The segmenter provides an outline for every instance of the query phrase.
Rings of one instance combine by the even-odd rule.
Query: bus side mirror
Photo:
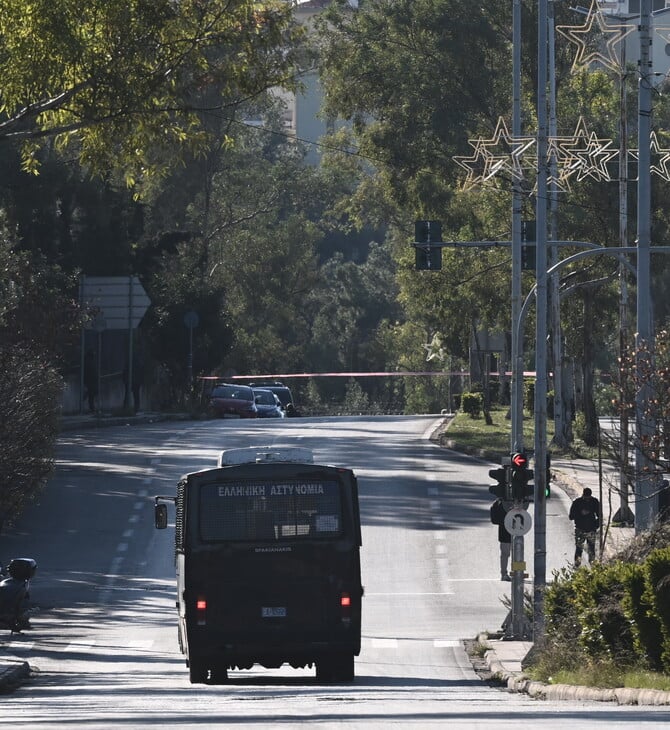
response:
[[[167,505],[162,503],[155,503],[155,527],[158,529],[163,529],[167,528],[168,524],[168,512]]]

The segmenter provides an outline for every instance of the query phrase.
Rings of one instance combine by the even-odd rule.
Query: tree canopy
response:
[[[48,139],[62,148],[71,147],[83,163],[100,170],[121,168],[130,184],[160,169],[165,163],[160,147],[177,143],[193,150],[205,144],[198,114],[204,106],[221,111],[276,85],[294,87],[295,41],[302,31],[293,23],[290,4],[274,0],[259,4],[251,0],[90,0],[83,4],[74,0],[0,0],[0,76],[3,80],[0,95],[4,117],[0,123],[0,140],[23,140],[23,167],[34,172],[39,167],[39,149]],[[215,87],[219,96],[205,99],[204,91]]]

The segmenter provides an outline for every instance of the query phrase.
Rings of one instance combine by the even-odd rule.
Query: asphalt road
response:
[[[429,417],[362,417],[261,422],[223,421],[163,423],[64,434],[59,447],[57,472],[40,502],[29,509],[14,530],[0,538],[0,555],[32,555],[40,564],[32,593],[39,607],[32,632],[16,637],[0,636],[0,653],[26,659],[35,671],[30,681],[0,700],[0,724],[35,729],[64,725],[84,728],[135,727],[198,728],[205,726],[364,727],[515,727],[527,721],[543,728],[602,726],[615,727],[670,722],[670,709],[617,707],[595,702],[542,702],[486,685],[474,674],[461,641],[500,627],[507,611],[502,602],[511,585],[499,581],[496,529],[489,522],[488,464],[437,447],[426,439],[438,422]],[[352,467],[359,476],[363,530],[362,570],[365,587],[362,653],[357,661],[354,685],[322,686],[316,683],[313,669],[295,670],[288,667],[233,672],[228,686],[191,685],[176,639],[172,530],[156,531],[153,526],[153,494],[172,494],[182,473],[214,465],[221,447],[289,443],[313,448],[316,461]],[[567,563],[571,550],[571,529],[565,513],[568,500],[552,499],[548,506],[548,574]],[[526,544],[526,556],[532,556],[532,532]]]

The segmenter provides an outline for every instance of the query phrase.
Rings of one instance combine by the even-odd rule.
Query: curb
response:
[[[548,684],[543,682],[532,680],[522,673],[508,671],[498,659],[495,649],[489,649],[484,655],[484,659],[493,680],[500,683],[510,691],[524,693],[535,699],[556,700],[612,702],[621,705],[642,705],[665,706],[670,705],[670,692],[661,690],[628,688],[597,688],[577,685],[557,684]],[[477,642],[483,646],[487,646],[487,634],[480,634],[477,638]]]
[[[190,414],[172,414],[148,413],[148,414],[117,416],[105,416],[88,418],[84,417],[71,416],[62,418],[59,427],[61,432],[83,429],[94,429],[115,426],[131,425],[141,423],[152,423],[166,421],[178,421],[195,420]]]
[[[11,691],[22,683],[26,679],[30,676],[30,667],[28,662],[22,661],[12,666],[0,671],[0,693]]]

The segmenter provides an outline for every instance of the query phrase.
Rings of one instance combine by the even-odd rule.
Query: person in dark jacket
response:
[[[508,571],[508,567],[511,551],[511,536],[505,527],[504,521],[507,511],[502,500],[498,499],[491,505],[490,512],[491,522],[498,526],[498,538],[500,550],[500,568],[502,581],[512,581]]]
[[[585,541],[590,565],[595,561],[596,549],[596,534],[600,524],[600,503],[592,494],[591,488],[585,487],[582,496],[574,500],[570,508],[569,517],[575,524],[575,554],[574,563],[576,567],[581,566],[583,550]]]

